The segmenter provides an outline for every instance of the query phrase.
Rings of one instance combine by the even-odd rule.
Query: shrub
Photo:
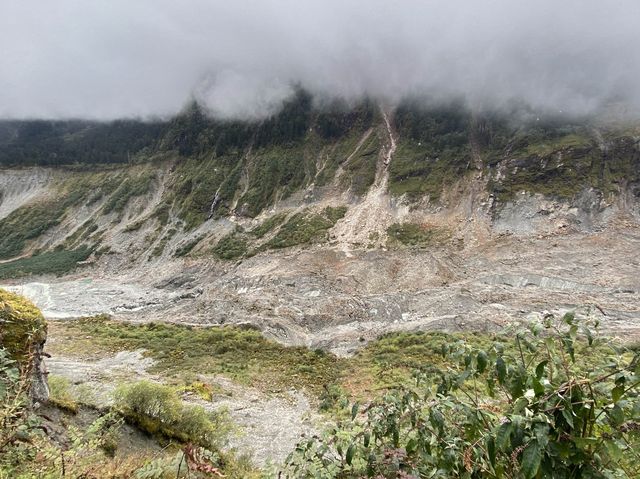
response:
[[[33,275],[53,274],[59,276],[63,275],[72,271],[78,267],[78,263],[86,260],[92,254],[93,249],[83,246],[73,250],[58,250],[50,251],[0,264],[0,279],[16,278]]]
[[[12,358],[13,354],[5,348],[0,346],[0,422],[1,426],[0,431],[0,460],[3,456],[7,448],[24,429],[29,417],[29,412],[27,408],[30,383],[28,370],[21,369],[17,361]]]
[[[514,350],[507,352],[503,344],[497,343],[486,349],[471,348],[463,342],[444,345],[442,355],[458,358],[458,367],[416,377],[415,386],[393,390],[363,410],[357,403],[352,405],[350,418],[327,433],[324,439],[313,438],[299,444],[288,460],[283,477],[308,478],[408,478],[412,477],[523,478],[589,478],[638,477],[640,470],[638,454],[640,423],[640,364],[638,355],[623,351],[593,336],[587,325],[579,325],[572,314],[566,314],[562,324],[547,318],[543,328],[539,324],[514,336]]]
[[[328,207],[323,210],[321,214],[305,211],[295,214],[284,224],[280,228],[276,235],[266,243],[266,248],[277,249],[303,244],[307,244],[316,241],[326,241],[328,230],[333,227],[338,220],[343,217],[346,212],[346,207],[338,207],[336,208]]]
[[[147,381],[142,381],[120,387],[115,394],[114,408],[124,416],[126,420],[152,435],[157,435],[187,443],[193,443],[206,448],[217,448],[226,442],[230,428],[225,418],[208,414],[202,407],[198,406],[183,405],[175,390],[167,386]]]
[[[287,216],[287,212],[282,212],[274,215],[270,217],[263,222],[252,230],[251,229],[251,234],[257,238],[262,238],[268,233],[272,231],[284,222]]]
[[[221,239],[213,249],[213,253],[220,259],[229,260],[240,258],[246,254],[248,250],[248,246],[247,241],[238,234],[234,232],[229,234]]]

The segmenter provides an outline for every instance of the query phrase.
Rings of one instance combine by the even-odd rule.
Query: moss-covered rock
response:
[[[11,357],[18,362],[21,369],[30,371],[32,380],[31,389],[32,398],[36,401],[46,401],[48,397],[48,389],[42,359],[43,348],[47,335],[47,326],[41,311],[30,301],[19,295],[0,289],[0,346],[8,351]]]

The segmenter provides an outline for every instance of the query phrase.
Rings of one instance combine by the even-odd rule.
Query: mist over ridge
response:
[[[0,42],[4,48],[0,66],[0,118],[81,118],[105,120],[126,117],[168,117],[180,111],[192,98],[203,104],[214,116],[222,118],[258,119],[275,112],[300,86],[319,98],[340,98],[352,103],[366,95],[393,106],[406,97],[428,97],[437,102],[463,98],[473,108],[500,108],[515,101],[541,109],[585,114],[614,101],[633,111],[640,106],[640,3],[630,0],[611,2],[569,0],[561,3],[545,0],[526,4],[501,0],[487,1],[417,2],[350,1],[298,2],[290,0],[240,1],[192,1],[87,2],[68,0],[52,3],[33,1],[5,2],[0,8]]]

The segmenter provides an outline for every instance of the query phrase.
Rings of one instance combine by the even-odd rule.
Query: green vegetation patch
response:
[[[415,372],[415,380],[379,396],[364,407],[358,401],[344,404],[342,418],[323,435],[301,441],[288,459],[284,474],[286,478],[309,479],[318,477],[317,471],[331,471],[330,476],[345,479],[395,477],[543,478],[604,477],[640,478],[637,451],[639,446],[640,394],[638,355],[594,334],[592,322],[580,323],[569,313],[560,320],[550,318],[481,346],[473,341],[451,341],[442,345],[441,354],[446,361],[436,361],[432,372],[421,368]],[[408,347],[422,357],[420,345],[391,337],[393,343],[385,346],[392,361],[399,354],[389,346]]]
[[[28,241],[37,238],[50,228],[59,224],[65,212],[67,205],[67,201],[59,201],[49,200],[40,203],[24,206],[15,210],[5,218],[0,221],[0,258],[5,259],[14,257],[22,253]]]
[[[274,202],[277,197],[286,198],[302,187],[315,176],[315,161],[317,152],[313,145],[314,140],[311,136],[307,142],[299,142],[294,144],[282,146],[274,146],[257,150],[250,158],[250,164],[248,168],[249,176],[249,182],[247,192],[240,198],[239,202],[245,209],[247,215],[255,217],[265,208]]]
[[[417,248],[427,248],[442,242],[448,238],[448,233],[441,228],[431,227],[414,223],[393,223],[387,230],[390,245],[402,245]]]
[[[119,184],[120,176],[105,172],[82,172],[73,174],[71,178],[64,182],[57,184],[55,190],[49,198],[42,199],[37,202],[25,205],[13,211],[5,218],[0,221],[0,259],[10,259],[22,253],[30,240],[34,240],[53,227],[61,223],[70,208],[86,202],[95,201],[102,196],[110,193]],[[76,234],[72,235],[71,242],[85,238],[96,229],[91,223],[85,223]]]
[[[358,151],[350,159],[348,163],[343,166],[345,173],[343,180],[349,184],[352,192],[359,196],[364,195],[375,180],[377,168],[381,147],[381,143],[377,133],[373,132],[367,139]]]
[[[341,138],[333,143],[327,144],[319,154],[321,168],[317,173],[315,180],[315,186],[323,186],[329,184],[334,178],[340,164],[344,163],[347,158],[354,152],[360,140],[365,132],[358,129],[353,131],[346,136]]]
[[[217,217],[228,213],[234,197],[243,168],[243,158],[240,154],[232,153],[221,156],[209,156],[199,159],[192,158],[182,159],[176,166],[169,195],[165,201],[169,203],[175,203],[177,213],[184,222],[187,230],[193,229],[208,219],[210,215]]]
[[[237,259],[247,254],[248,250],[248,241],[238,232],[233,232],[221,238],[213,249],[213,254],[221,259],[228,260]]]
[[[10,357],[20,364],[29,359],[36,345],[43,342],[47,336],[47,325],[40,311],[33,303],[19,295],[0,289],[0,346],[9,352]]]
[[[76,229],[72,235],[68,236],[65,240],[64,245],[66,249],[71,249],[79,243],[85,240],[99,229],[99,226],[95,223],[95,219],[92,218],[85,221],[81,226]]]
[[[333,410],[344,397],[368,400],[385,391],[411,384],[416,371],[437,376],[441,372],[457,366],[459,358],[449,353],[459,345],[479,350],[489,349],[499,344],[506,357],[519,357],[519,346],[510,335],[469,333],[411,332],[390,333],[371,342],[351,358],[338,358],[332,354],[302,347],[288,347],[266,339],[256,330],[228,326],[224,327],[204,328],[155,323],[138,325],[109,320],[106,316],[53,324],[56,338],[64,338],[51,345],[60,354],[110,354],[122,350],[145,349],[148,355],[157,361],[151,371],[181,380],[194,374],[221,374],[244,384],[253,384],[270,391],[291,387],[302,387],[322,400],[324,410]],[[607,343],[594,346],[576,345],[576,353],[590,359],[579,366],[586,368],[616,353]]]
[[[346,214],[347,207],[343,206],[336,207],[326,207],[319,214],[308,211],[303,211],[292,216],[285,222],[287,216],[285,212],[274,215],[252,230],[247,232],[239,228],[223,237],[213,249],[213,254],[221,259],[232,260],[252,255],[259,251],[270,249],[276,249],[327,241],[328,231],[340,219]],[[276,231],[273,236],[260,242],[267,234]]]
[[[199,242],[202,241],[203,237],[202,235],[199,235],[182,243],[178,245],[174,254],[175,257],[180,257],[188,255]]]
[[[215,450],[223,446],[227,441],[231,427],[230,420],[223,414],[207,413],[202,406],[185,405],[173,388],[160,384],[147,381],[142,381],[122,386],[115,393],[114,409],[119,413],[130,423],[148,433],[170,439],[174,439],[183,443],[191,443],[210,449]]]
[[[49,403],[65,411],[75,414],[78,413],[79,405],[71,389],[71,383],[67,378],[55,375],[50,375],[47,377],[47,381],[49,388]]]
[[[170,228],[162,237],[157,245],[153,249],[149,258],[150,260],[157,257],[162,255],[168,242],[174,237],[178,230],[174,228]]]
[[[463,105],[456,103],[441,105],[429,105],[424,101],[414,99],[399,105],[395,115],[395,121],[399,136],[398,147],[389,166],[389,190],[392,195],[398,196],[406,194],[409,199],[416,199],[427,195],[431,201],[438,201],[444,189],[466,175],[471,166],[471,150],[469,141],[471,122],[470,112]]]
[[[124,180],[112,194],[106,202],[103,208],[103,212],[107,214],[114,211],[119,213],[122,212],[131,199],[147,194],[151,189],[155,175],[150,172],[144,172],[135,176],[130,176]]]
[[[251,234],[257,238],[263,238],[267,234],[272,231],[283,223],[289,214],[285,212],[274,214],[274,215],[268,218],[259,225],[250,231]]]
[[[550,155],[556,152],[573,148],[587,148],[594,145],[592,141],[585,133],[576,132],[549,139],[540,139],[536,141],[527,141],[526,146],[518,152],[521,156],[537,156],[541,157]]]
[[[577,129],[572,133],[561,136],[525,134],[519,136],[505,160],[504,177],[489,184],[499,200],[503,202],[511,200],[518,192],[525,191],[563,199],[571,199],[584,188],[593,187],[606,194],[619,193],[624,185],[634,183],[640,180],[640,160],[633,137],[615,136],[608,139],[608,150],[602,151],[583,129]]]
[[[16,278],[33,275],[37,275],[52,274],[60,276],[75,270],[79,262],[84,261],[89,257],[93,250],[85,245],[77,249],[71,250],[57,249],[38,254],[30,257],[22,258],[4,263],[0,263],[0,279],[5,279]]]
[[[267,390],[276,390],[294,385],[301,386],[313,393],[320,393],[325,385],[335,382],[340,375],[341,360],[330,354],[320,351],[313,351],[303,347],[287,347],[265,338],[258,330],[234,327],[216,327],[204,328],[155,323],[137,325],[114,321],[102,316],[55,324],[64,332],[59,335],[65,337],[66,345],[56,345],[66,353],[91,351],[95,354],[100,352],[109,353],[120,350],[146,349],[148,355],[157,361],[150,371],[176,377],[188,374],[222,374],[244,384],[251,384]]]
[[[435,149],[432,144],[419,142],[415,140],[401,140],[389,167],[389,190],[392,195],[399,196],[406,194],[410,199],[416,199],[422,196],[428,196],[431,201],[438,201],[445,188],[452,185],[470,172],[471,164],[471,154],[467,144],[441,150]]]
[[[327,207],[320,213],[303,212],[295,214],[284,224],[280,228],[274,237],[265,244],[266,248],[273,249],[277,249],[316,242],[323,242],[327,240],[328,230],[334,226],[336,222],[346,214],[346,207]]]

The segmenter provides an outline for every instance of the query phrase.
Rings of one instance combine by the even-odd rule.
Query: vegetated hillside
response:
[[[36,413],[29,407],[30,371],[17,363],[4,338],[0,337],[0,378],[4,387],[0,396],[0,477],[148,477],[310,478],[406,478],[415,477],[526,478],[636,478],[640,473],[637,457],[640,425],[639,353],[637,345],[625,345],[599,334],[596,320],[579,320],[572,312],[558,318],[550,314],[525,329],[506,330],[499,334],[394,333],[381,337],[348,359],[318,350],[284,346],[265,339],[256,330],[235,327],[205,328],[154,323],[138,324],[112,321],[106,315],[52,324],[52,362],[63,360],[63,376],[50,375],[50,404]],[[279,394],[291,387],[314,398],[319,431],[286,444],[285,454],[265,464],[228,446],[240,418],[249,415],[246,407],[230,412],[220,402],[233,399],[242,384]],[[145,347],[147,357],[133,378],[128,364],[126,381],[115,386],[113,354],[131,352]],[[75,375],[73,358],[81,358],[89,353],[112,361],[103,373]],[[5,311],[14,318],[37,315],[44,326],[39,310],[4,292]],[[247,444],[265,443],[265,432],[254,424],[245,429]],[[269,427],[280,420],[281,411],[274,411]],[[84,360],[84,368],[92,369],[101,363]],[[282,445],[281,431],[272,441]]]
[[[564,220],[584,228],[604,218],[603,210],[613,207],[637,214],[640,191],[639,126],[601,122],[597,119],[544,115],[521,108],[512,112],[472,112],[462,103],[435,104],[416,99],[405,101],[387,115],[368,98],[355,105],[318,103],[301,89],[273,116],[261,121],[224,121],[211,118],[195,102],[170,121],[143,122],[131,120],[102,123],[75,121],[0,121],[0,156],[4,218],[0,222],[0,260],[36,255],[0,266],[0,278],[51,272],[62,275],[78,262],[109,253],[143,261],[208,252],[222,259],[233,259],[271,249],[336,241],[360,247],[427,245],[419,236],[440,238],[441,242],[454,237],[465,218],[478,217],[492,228],[525,229],[517,212],[533,208],[536,221],[554,217],[552,209],[563,210]],[[340,235],[334,239],[333,230],[338,224]],[[426,231],[423,224],[430,223],[435,229]],[[404,241],[404,231],[414,232]],[[370,213],[373,221],[362,221]]]

